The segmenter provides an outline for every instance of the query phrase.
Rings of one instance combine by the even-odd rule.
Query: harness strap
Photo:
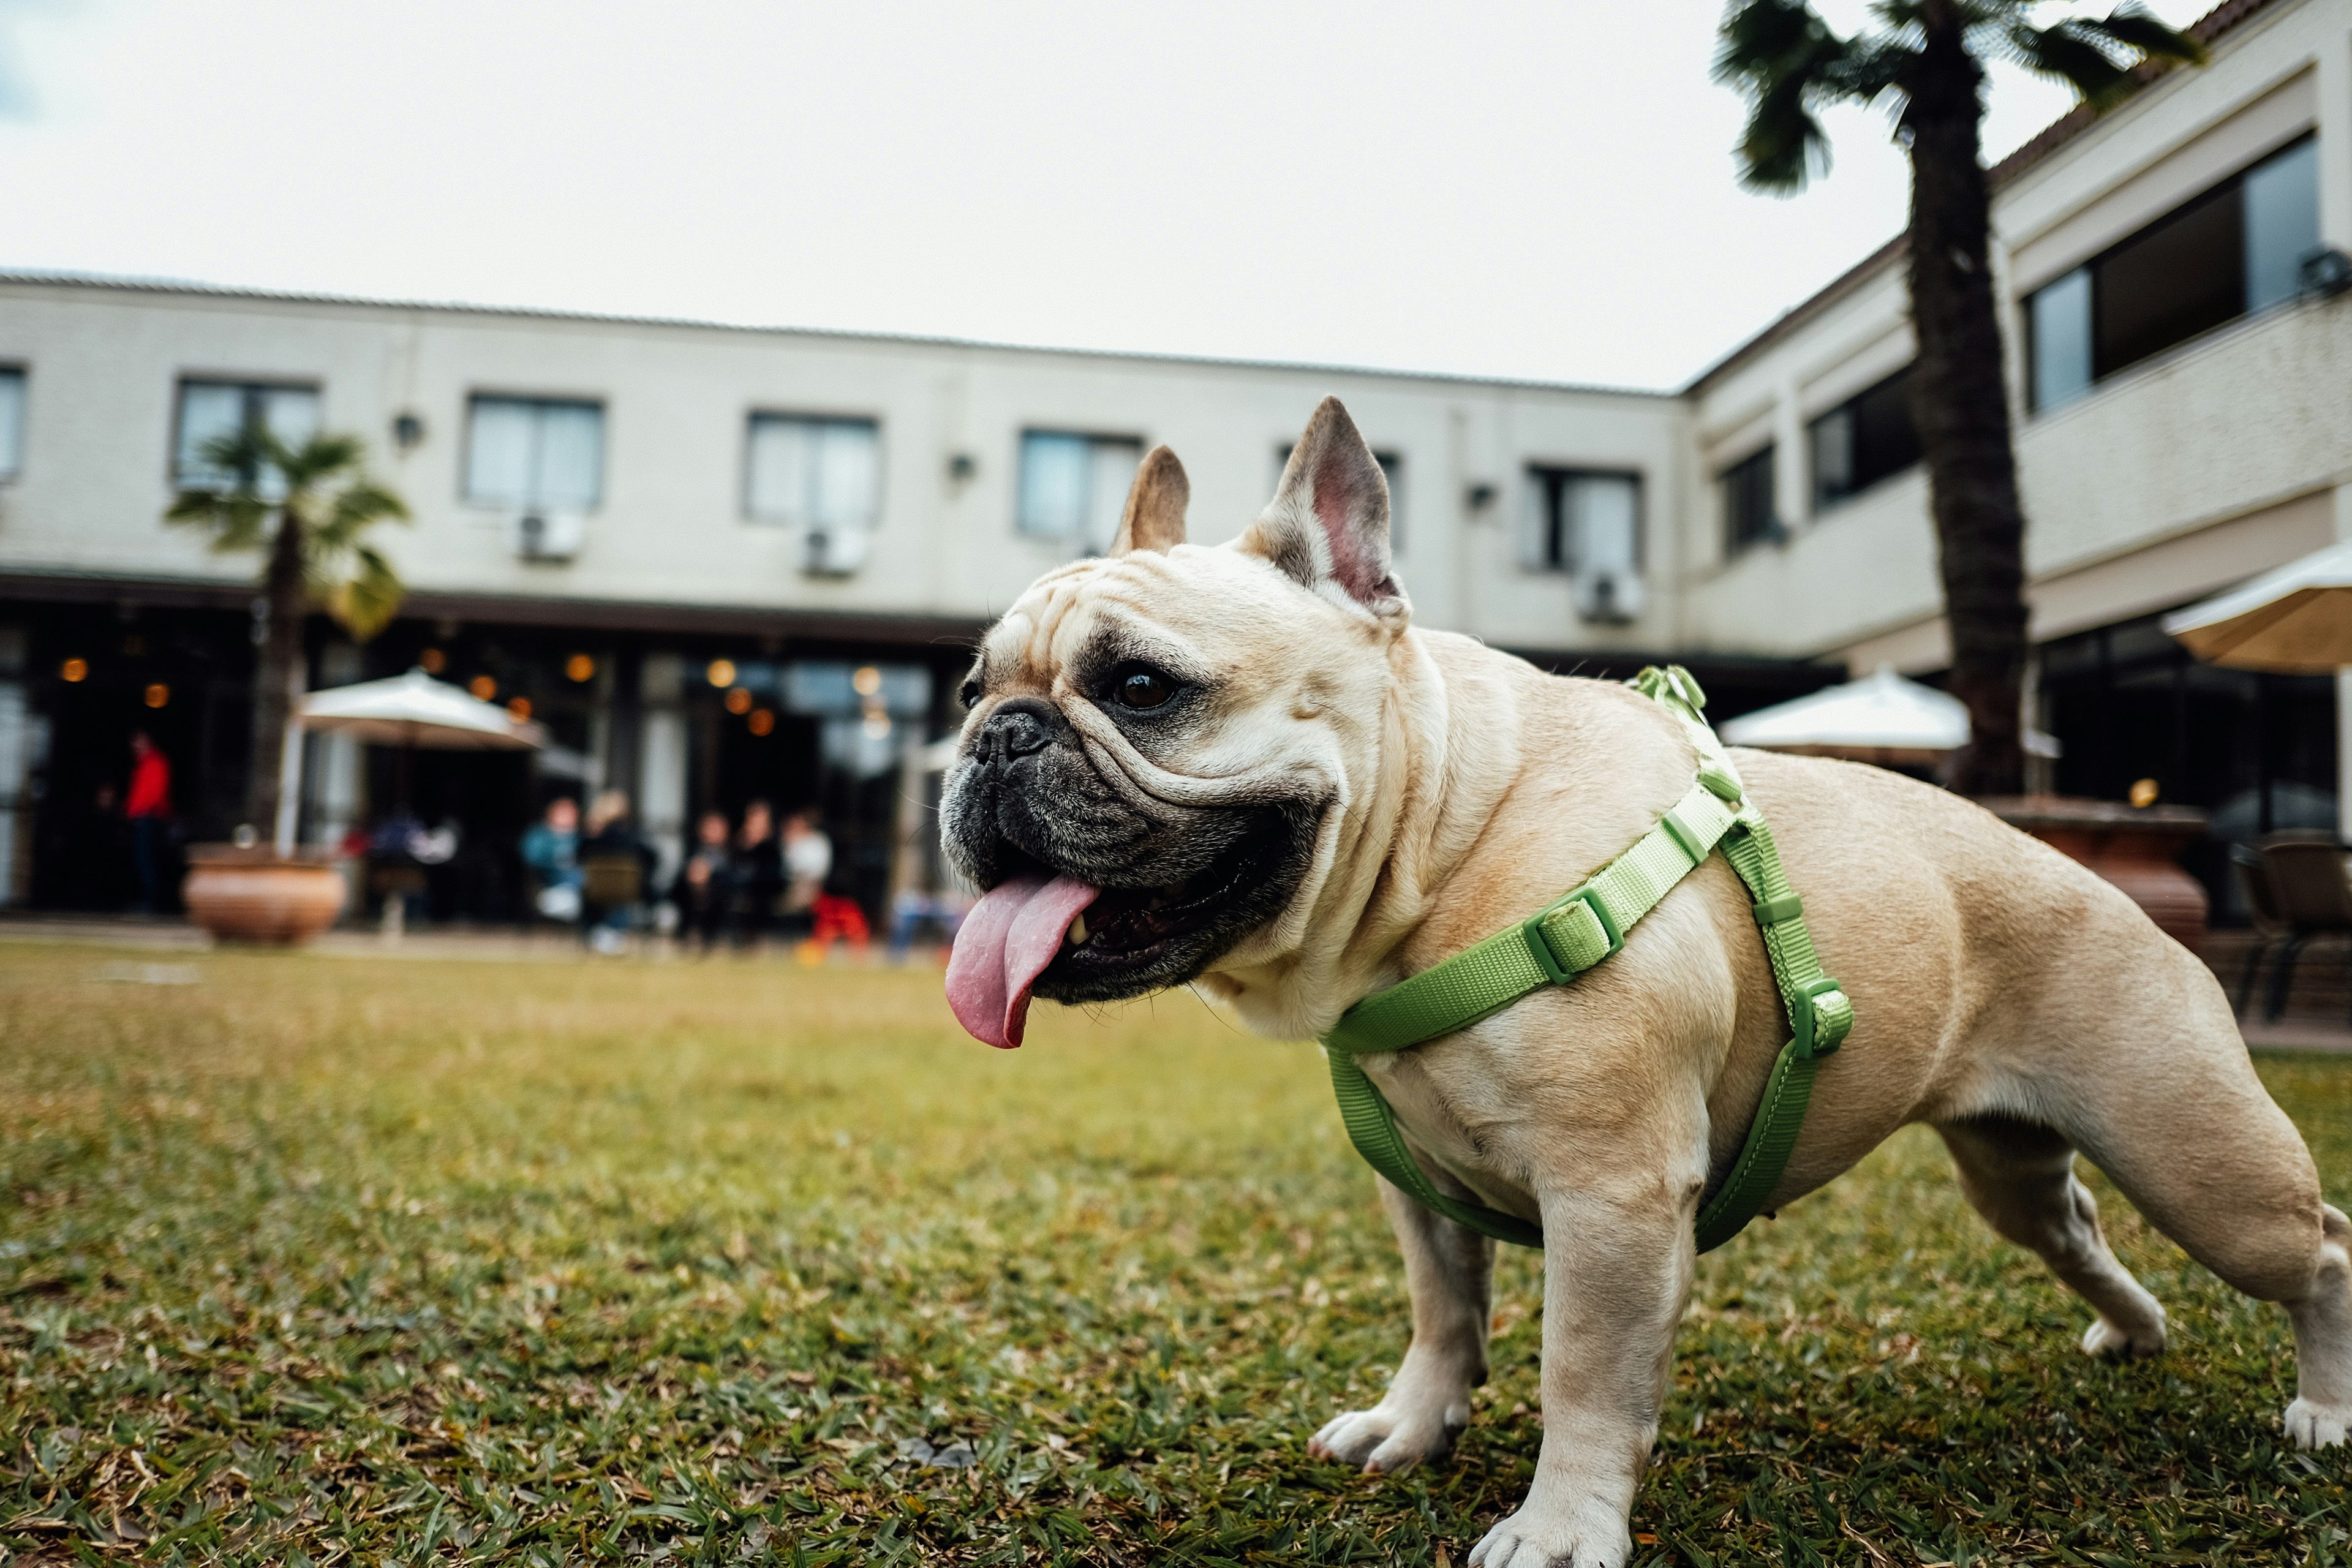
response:
[[[1630,929],[1718,846],[1747,887],[1793,1035],[1779,1054],[1741,1154],[1718,1188],[1703,1204],[1696,1224],[1698,1250],[1709,1251],[1735,1235],[1759,1211],[1785,1167],[1801,1128],[1820,1057],[1834,1052],[1853,1026],[1853,1007],[1839,986],[1824,974],[1769,832],[1699,710],[1706,699],[1687,671],[1647,668],[1632,684],[1677,716],[1702,758],[1696,784],[1648,834],[1582,885],[1528,919],[1356,1005],[1322,1038],[1343,1123],[1360,1154],[1392,1184],[1448,1218],[1498,1240],[1540,1247],[1540,1227],[1483,1205],[1454,1199],[1438,1189],[1415,1159],[1388,1104],[1355,1058],[1402,1049],[1466,1028],[1548,984],[1564,984],[1621,950]]]

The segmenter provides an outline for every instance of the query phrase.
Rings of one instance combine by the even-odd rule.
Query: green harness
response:
[[[1626,932],[1717,847],[1745,883],[1793,1034],[1776,1060],[1741,1154],[1720,1186],[1702,1203],[1696,1223],[1697,1250],[1710,1251],[1736,1235],[1760,1210],[1786,1166],[1802,1126],[1819,1059],[1835,1051],[1853,1026],[1853,1005],[1837,983],[1824,973],[1767,826],[1699,710],[1706,700],[1695,679],[1680,667],[1645,668],[1631,684],[1680,719],[1701,759],[1695,784],[1646,836],[1583,884],[1537,914],[1353,1006],[1323,1037],[1336,1096],[1350,1140],[1364,1159],[1393,1185],[1454,1222],[1501,1241],[1541,1247],[1540,1227],[1485,1205],[1455,1200],[1439,1190],[1415,1161],[1388,1105],[1357,1058],[1404,1049],[1467,1027],[1548,984],[1566,984],[1622,949]]]

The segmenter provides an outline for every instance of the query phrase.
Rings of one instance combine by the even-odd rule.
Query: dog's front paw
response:
[[[2167,1320],[2161,1308],[2150,1303],[2151,1315],[2138,1321],[2126,1323],[2113,1321],[2102,1314],[2083,1334],[2081,1344],[2085,1353],[2103,1359],[2145,1359],[2161,1353],[2167,1343]]]
[[[2284,1427],[2289,1439],[2300,1449],[2322,1449],[2346,1443],[2348,1426],[2352,1426],[2352,1407],[2321,1405],[2300,1396],[2290,1404],[2284,1415]]]
[[[1624,1568],[1631,1559],[1633,1543],[1624,1519],[1612,1507],[1597,1500],[1569,1508],[1547,1508],[1531,1497],[1521,1509],[1492,1528],[1469,1554],[1470,1568]]]
[[[1325,1425],[1307,1444],[1310,1456],[1356,1465],[1369,1472],[1393,1473],[1419,1462],[1437,1460],[1449,1453],[1468,1418],[1467,1401],[1449,1405],[1383,1401],[1371,1409],[1343,1414]]]

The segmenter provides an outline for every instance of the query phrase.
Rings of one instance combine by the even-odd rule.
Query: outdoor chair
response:
[[[2352,938],[2352,872],[2347,872],[2344,853],[2330,836],[2277,835],[2261,842],[2259,853],[2276,918],[2286,930],[2275,959],[2264,1012],[2265,1021],[2275,1021],[2284,1012],[2299,952],[2313,938],[2332,935]],[[2352,944],[2347,944],[2347,958],[2352,960]]]
[[[2231,844],[2229,850],[2231,868],[2242,901],[2250,916],[2253,939],[2248,949],[2233,999],[2233,1011],[2242,1017],[2247,1014],[2264,958],[2290,936],[2290,929],[2279,912],[2276,896],[2260,850],[2248,844]]]
[[[634,852],[589,854],[582,858],[583,902],[596,910],[632,908],[640,901],[644,889],[644,868],[641,858]]]

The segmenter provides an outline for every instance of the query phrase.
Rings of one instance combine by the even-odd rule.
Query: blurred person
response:
[[[803,963],[821,963],[835,940],[846,941],[854,952],[863,953],[870,942],[870,929],[862,906],[855,899],[830,893],[818,893],[811,908],[811,934],[799,952]]]
[[[455,850],[454,831],[444,842],[410,806],[402,804],[378,823],[368,838],[369,884],[383,900],[383,930],[389,937],[426,916],[429,885],[425,867],[446,862]]]
[[[134,730],[128,740],[132,761],[123,815],[130,827],[131,858],[137,883],[139,913],[154,913],[159,908],[163,865],[172,822],[171,772],[168,759],[144,730]]]
[[[805,808],[793,813],[784,822],[782,837],[784,871],[787,880],[783,908],[789,915],[813,917],[833,868],[834,853],[831,839],[819,826],[816,813]]]
[[[671,895],[679,913],[681,933],[694,936],[706,954],[717,944],[730,918],[734,894],[734,868],[729,823],[724,812],[714,810],[704,813],[697,823],[697,844],[681,868]]]
[[[951,889],[934,893],[910,889],[900,891],[893,900],[887,954],[893,963],[903,963],[910,956],[917,931],[928,922],[935,927],[942,953],[950,947],[973,900],[969,894]]]
[[[539,884],[535,898],[536,907],[544,917],[570,922],[580,919],[582,874],[579,867],[580,821],[578,803],[569,796],[556,796],[546,805],[541,821],[528,830],[520,842],[520,858]]]
[[[590,945],[602,954],[623,952],[640,902],[659,858],[654,849],[636,831],[630,819],[630,801],[625,792],[610,788],[598,794],[591,805],[578,848],[582,893],[582,921]]]
[[[733,870],[736,892],[741,907],[738,942],[747,939],[755,945],[762,941],[776,919],[778,903],[785,886],[784,857],[774,829],[772,808],[765,799],[753,799],[746,805],[735,850]]]
[[[784,823],[783,849],[788,885],[784,903],[788,915],[806,920],[809,933],[799,952],[805,963],[820,963],[835,940],[846,940],[854,950],[863,952],[870,939],[870,930],[862,906],[855,900],[827,891],[826,883],[834,867],[834,847],[813,810],[803,809],[793,813]]]

